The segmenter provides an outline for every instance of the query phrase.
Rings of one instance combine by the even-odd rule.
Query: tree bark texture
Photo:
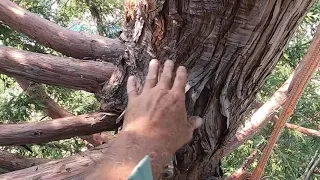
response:
[[[18,31],[26,35],[40,43],[57,51],[68,56],[76,58],[91,58],[107,59],[110,61],[117,59],[122,55],[125,48],[121,42],[117,39],[111,39],[95,35],[90,35],[77,32],[69,30],[58,25],[54,23],[44,19],[20,7],[15,3],[8,0],[0,0],[0,21],[1,21],[9,26],[13,29]]]
[[[117,129],[119,126],[116,122],[117,116],[114,114],[105,113],[101,112],[96,112],[98,113],[93,113],[56,119],[48,121],[37,122],[33,123],[17,124],[0,124],[0,146],[13,145],[21,145],[35,143],[43,143],[52,141],[57,140],[65,139],[77,136],[86,135],[97,133],[104,131],[109,131]]]
[[[162,61],[172,59],[179,65],[185,65],[189,71],[188,86],[186,90],[187,98],[186,106],[189,115],[197,115],[203,117],[205,124],[195,132],[194,139],[178,151],[174,159],[175,171],[173,179],[205,179],[222,178],[222,173],[218,167],[223,154],[216,153],[226,143],[232,140],[247,110],[255,98],[256,94],[260,89],[281,55],[288,40],[294,32],[300,20],[313,3],[313,0],[296,0],[290,1],[260,0],[256,1],[246,0],[216,1],[211,0],[205,1],[179,0],[175,1],[163,0],[152,0],[147,2],[138,0],[134,3],[128,0],[125,4],[126,22],[124,30],[120,37],[128,48],[125,61],[122,74],[117,79],[117,86],[106,85],[103,91],[109,95],[100,98],[105,109],[124,108],[125,101],[123,88],[128,74],[135,74],[142,82],[146,72],[149,59],[156,58]]]
[[[25,51],[9,48],[4,46],[0,46],[0,72],[9,76],[27,79],[36,82],[67,87],[69,88],[85,90],[91,92],[96,92],[102,88],[104,82],[108,80],[116,69],[116,67],[109,63],[97,61],[91,61],[79,60],[71,58],[60,57]]]
[[[23,156],[11,153],[4,151],[0,151],[0,168],[5,169],[10,171],[14,171],[31,167],[37,165],[46,163],[50,161],[49,159],[30,158],[28,156],[28,158]]]

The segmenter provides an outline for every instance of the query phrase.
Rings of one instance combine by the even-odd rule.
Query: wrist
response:
[[[141,160],[147,155],[149,155],[151,162],[152,170],[154,177],[156,177],[160,175],[160,174],[163,170],[165,166],[169,161],[171,157],[174,152],[168,151],[168,147],[165,146],[168,145],[168,142],[164,142],[164,140],[155,136],[152,134],[145,133],[146,135],[138,133],[135,133],[127,131],[123,131],[119,134],[118,138],[122,140],[121,141],[125,142],[126,145],[122,144],[122,146],[132,149],[133,150],[129,152],[134,156],[130,158],[131,162],[133,162],[137,164]],[[136,132],[138,131],[133,131]],[[132,148],[129,147],[134,147]],[[128,150],[123,150],[126,151]]]

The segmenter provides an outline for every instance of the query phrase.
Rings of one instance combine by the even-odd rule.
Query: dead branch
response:
[[[12,28],[26,35],[40,43],[57,51],[65,55],[72,57],[81,59],[85,57],[98,58],[118,58],[124,53],[125,47],[120,40],[116,39],[111,39],[104,37],[96,35],[90,35],[69,30],[58,25],[52,22],[38,16],[30,12],[14,3],[9,0],[0,0],[0,21],[6,24]]]
[[[116,67],[109,63],[94,61],[83,61],[71,58],[58,57],[14,49],[3,46],[0,46],[0,72],[8,75],[14,77],[22,78],[36,82],[67,87],[69,88],[85,90],[91,92],[96,92],[102,88],[103,84],[112,74],[116,68]]]
[[[61,118],[48,121],[27,123],[19,124],[4,124],[0,125],[0,146],[11,145],[20,145],[34,143],[43,143],[52,141],[56,140],[65,139],[77,136],[88,135],[104,131],[109,131],[117,129],[119,125],[115,123],[118,116],[114,114],[99,112],[87,114],[76,116]]]

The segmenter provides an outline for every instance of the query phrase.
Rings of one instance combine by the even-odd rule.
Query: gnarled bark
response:
[[[8,0],[0,0],[0,21],[6,24],[12,28],[26,35],[40,43],[57,51],[65,55],[81,59],[86,57],[93,58],[105,59],[111,61],[118,58],[124,53],[125,47],[120,40],[116,39],[110,39],[102,36],[90,35],[82,33],[69,30],[49,21],[42,18],[20,7],[15,3]]]
[[[116,69],[116,67],[109,63],[94,61],[87,61],[41,54],[9,48],[4,46],[0,46],[0,73],[3,73],[9,76],[22,78],[36,82],[65,87],[84,90],[91,92],[96,92],[102,88],[104,82],[108,80]]]
[[[4,151],[0,151],[0,168],[5,169],[10,171],[14,171],[23,169],[31,167],[37,165],[46,163],[50,161],[49,159],[30,158],[15,154]]]
[[[96,133],[103,131],[109,131],[117,129],[120,125],[116,124],[117,115],[113,114],[100,112],[95,113],[87,114],[76,116],[67,117],[48,121],[36,122],[20,124],[0,124],[0,146],[9,145],[20,145],[34,143],[43,143],[52,141],[57,140],[69,138],[77,136],[88,135]]]

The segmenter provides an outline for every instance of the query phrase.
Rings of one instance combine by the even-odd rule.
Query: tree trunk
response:
[[[126,63],[122,69],[130,71],[121,73],[124,78],[118,78],[117,84],[123,84],[112,87],[108,86],[104,88],[105,92],[112,95],[105,97],[101,97],[105,109],[113,109],[125,104],[123,87],[128,74],[135,74],[142,82],[146,72],[148,61],[153,58],[161,60],[172,59],[179,65],[185,65],[189,71],[188,86],[186,90],[187,98],[187,110],[189,115],[197,115],[203,117],[205,122],[201,129],[196,131],[193,141],[181,148],[176,154],[174,163],[175,167],[174,179],[205,179],[222,178],[222,173],[219,166],[222,155],[218,150],[232,140],[247,110],[255,98],[256,94],[260,89],[281,55],[288,40],[292,35],[297,26],[299,21],[312,4],[314,0],[299,0],[287,1],[263,0],[253,1],[249,0],[213,1],[181,1],[158,0],[145,2],[137,0],[134,4],[129,0],[125,3],[126,21],[124,30],[120,37],[128,48]]]
[[[203,117],[204,125],[199,129],[195,131],[194,139],[177,152],[174,159],[175,170],[171,179],[214,179],[223,177],[219,166],[222,155],[219,150],[232,141],[247,110],[255,99],[255,95],[260,89],[281,55],[285,45],[297,26],[299,21],[315,0],[260,0],[198,1],[178,0],[174,1],[164,0],[137,1],[125,0],[125,27],[120,37],[127,48],[123,56],[119,57],[117,63],[118,69],[112,75],[101,91],[95,94],[102,103],[101,109],[109,112],[116,111],[124,111],[126,104],[125,82],[130,73],[136,75],[142,83],[146,74],[149,59],[156,58],[162,61],[173,59],[177,65],[185,65],[189,71],[188,84],[186,90],[187,99],[186,104],[188,115],[197,115]],[[9,2],[2,0],[0,4],[0,20],[33,38],[67,55],[75,57],[92,57],[92,51],[85,51],[84,45],[90,44],[88,36],[78,37],[79,34],[75,34],[59,29],[61,43],[56,41],[43,31],[38,31],[41,23],[45,28],[44,21]],[[81,176],[88,165],[94,164],[96,159],[91,159],[84,156],[85,162],[81,155],[39,166],[35,169],[30,168],[1,176],[2,179],[10,179],[32,177],[37,178],[61,178]],[[103,44],[95,44],[92,49],[102,52]],[[82,40],[74,42],[79,48],[70,48],[73,44],[68,42],[77,38]],[[26,25],[23,20],[30,18],[35,20]],[[95,150],[85,153],[90,156],[94,155]],[[71,163],[70,168],[66,166],[66,162]],[[48,27],[58,28],[49,23]],[[84,51],[79,53],[79,49]],[[110,52],[110,56],[115,55]]]

